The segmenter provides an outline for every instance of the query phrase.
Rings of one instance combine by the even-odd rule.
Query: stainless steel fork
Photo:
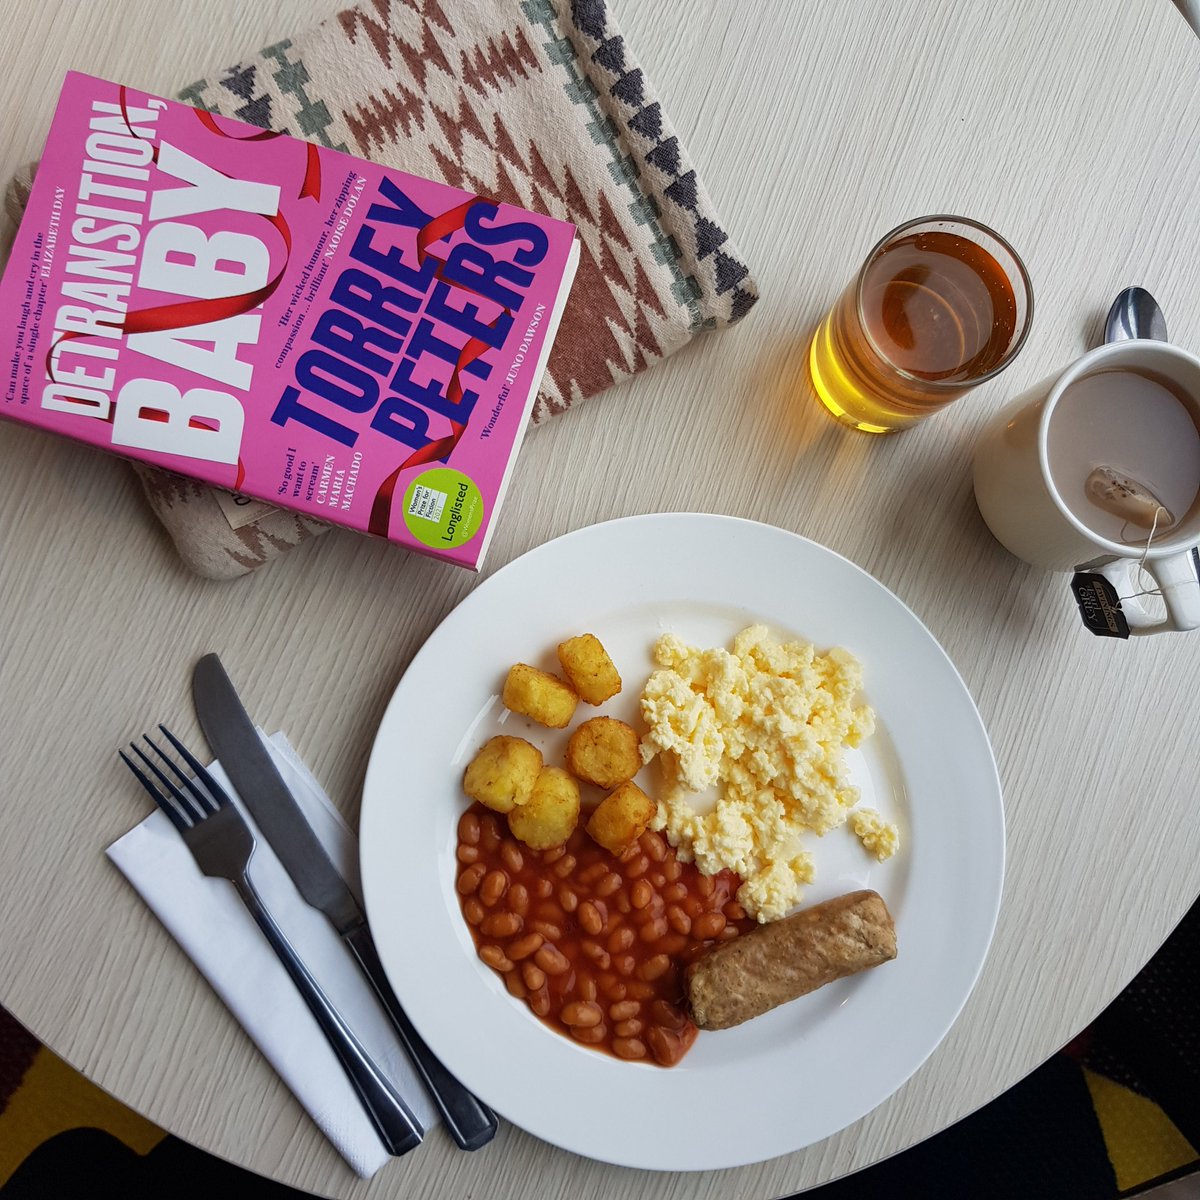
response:
[[[256,846],[252,832],[232,802],[204,767],[164,725],[157,726],[196,777],[191,779],[147,734],[143,739],[176,778],[176,784],[134,742],[129,745],[150,776],[122,751],[118,751],[121,758],[177,828],[204,875],[230,880],[279,958],[325,1034],[390,1155],[399,1156],[421,1144],[423,1128],[329,1000],[264,905],[246,873]]]

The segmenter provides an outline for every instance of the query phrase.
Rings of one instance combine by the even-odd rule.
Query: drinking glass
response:
[[[1033,293],[1027,271],[1014,249],[996,232],[969,218],[942,215],[919,218],[898,226],[878,242],[855,277],[819,326],[810,349],[810,371],[819,398],[837,420],[868,433],[899,431],[941,409],[972,388],[998,374],[1015,358],[1027,336],[1033,312]]]

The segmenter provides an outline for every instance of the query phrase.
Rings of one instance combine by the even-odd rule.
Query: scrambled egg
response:
[[[821,835],[845,823],[860,796],[846,778],[844,751],[874,731],[873,710],[855,701],[861,685],[861,665],[847,652],[838,648],[819,655],[808,642],[774,642],[763,625],[742,630],[731,650],[693,648],[671,633],[660,637],[654,648],[657,669],[645,685],[640,704],[648,729],[641,742],[643,761],[659,756],[664,784],[652,828],[664,830],[683,860],[693,860],[705,875],[728,867],[743,879],[738,901],[761,921],[773,920],[793,908],[813,876],[812,858],[802,844],[805,833]],[[883,860],[898,847],[898,831],[871,810],[861,810],[853,827],[867,849]],[[692,802],[696,793],[717,789],[716,807],[701,814]]]
[[[899,845],[898,831],[895,825],[887,821],[875,810],[868,808],[855,810],[851,817],[851,828],[866,850],[871,853],[880,861],[884,861],[895,853]]]

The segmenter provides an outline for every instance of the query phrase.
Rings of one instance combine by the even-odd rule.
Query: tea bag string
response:
[[[1155,510],[1154,516],[1150,532],[1139,558],[1136,568],[1140,575],[1147,576],[1154,585],[1150,588],[1134,592],[1126,596],[1119,596],[1117,601],[1121,601],[1146,596],[1162,596],[1161,589],[1145,569],[1145,563],[1155,535],[1161,514],[1166,514],[1167,510],[1162,505],[1158,505]]]

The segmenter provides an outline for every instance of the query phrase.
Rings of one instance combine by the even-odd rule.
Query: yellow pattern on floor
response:
[[[4,1185],[27,1156],[43,1142],[66,1130],[84,1127],[100,1129],[111,1134],[139,1155],[145,1155],[164,1138],[164,1131],[130,1110],[69,1066],[43,1046],[38,1051],[21,1084],[0,1116],[0,1188]]]
[[[1200,1155],[1183,1136],[1158,1105],[1145,1097],[1099,1074],[1085,1069],[1084,1074],[1120,1191],[1128,1189],[1197,1161]]]

